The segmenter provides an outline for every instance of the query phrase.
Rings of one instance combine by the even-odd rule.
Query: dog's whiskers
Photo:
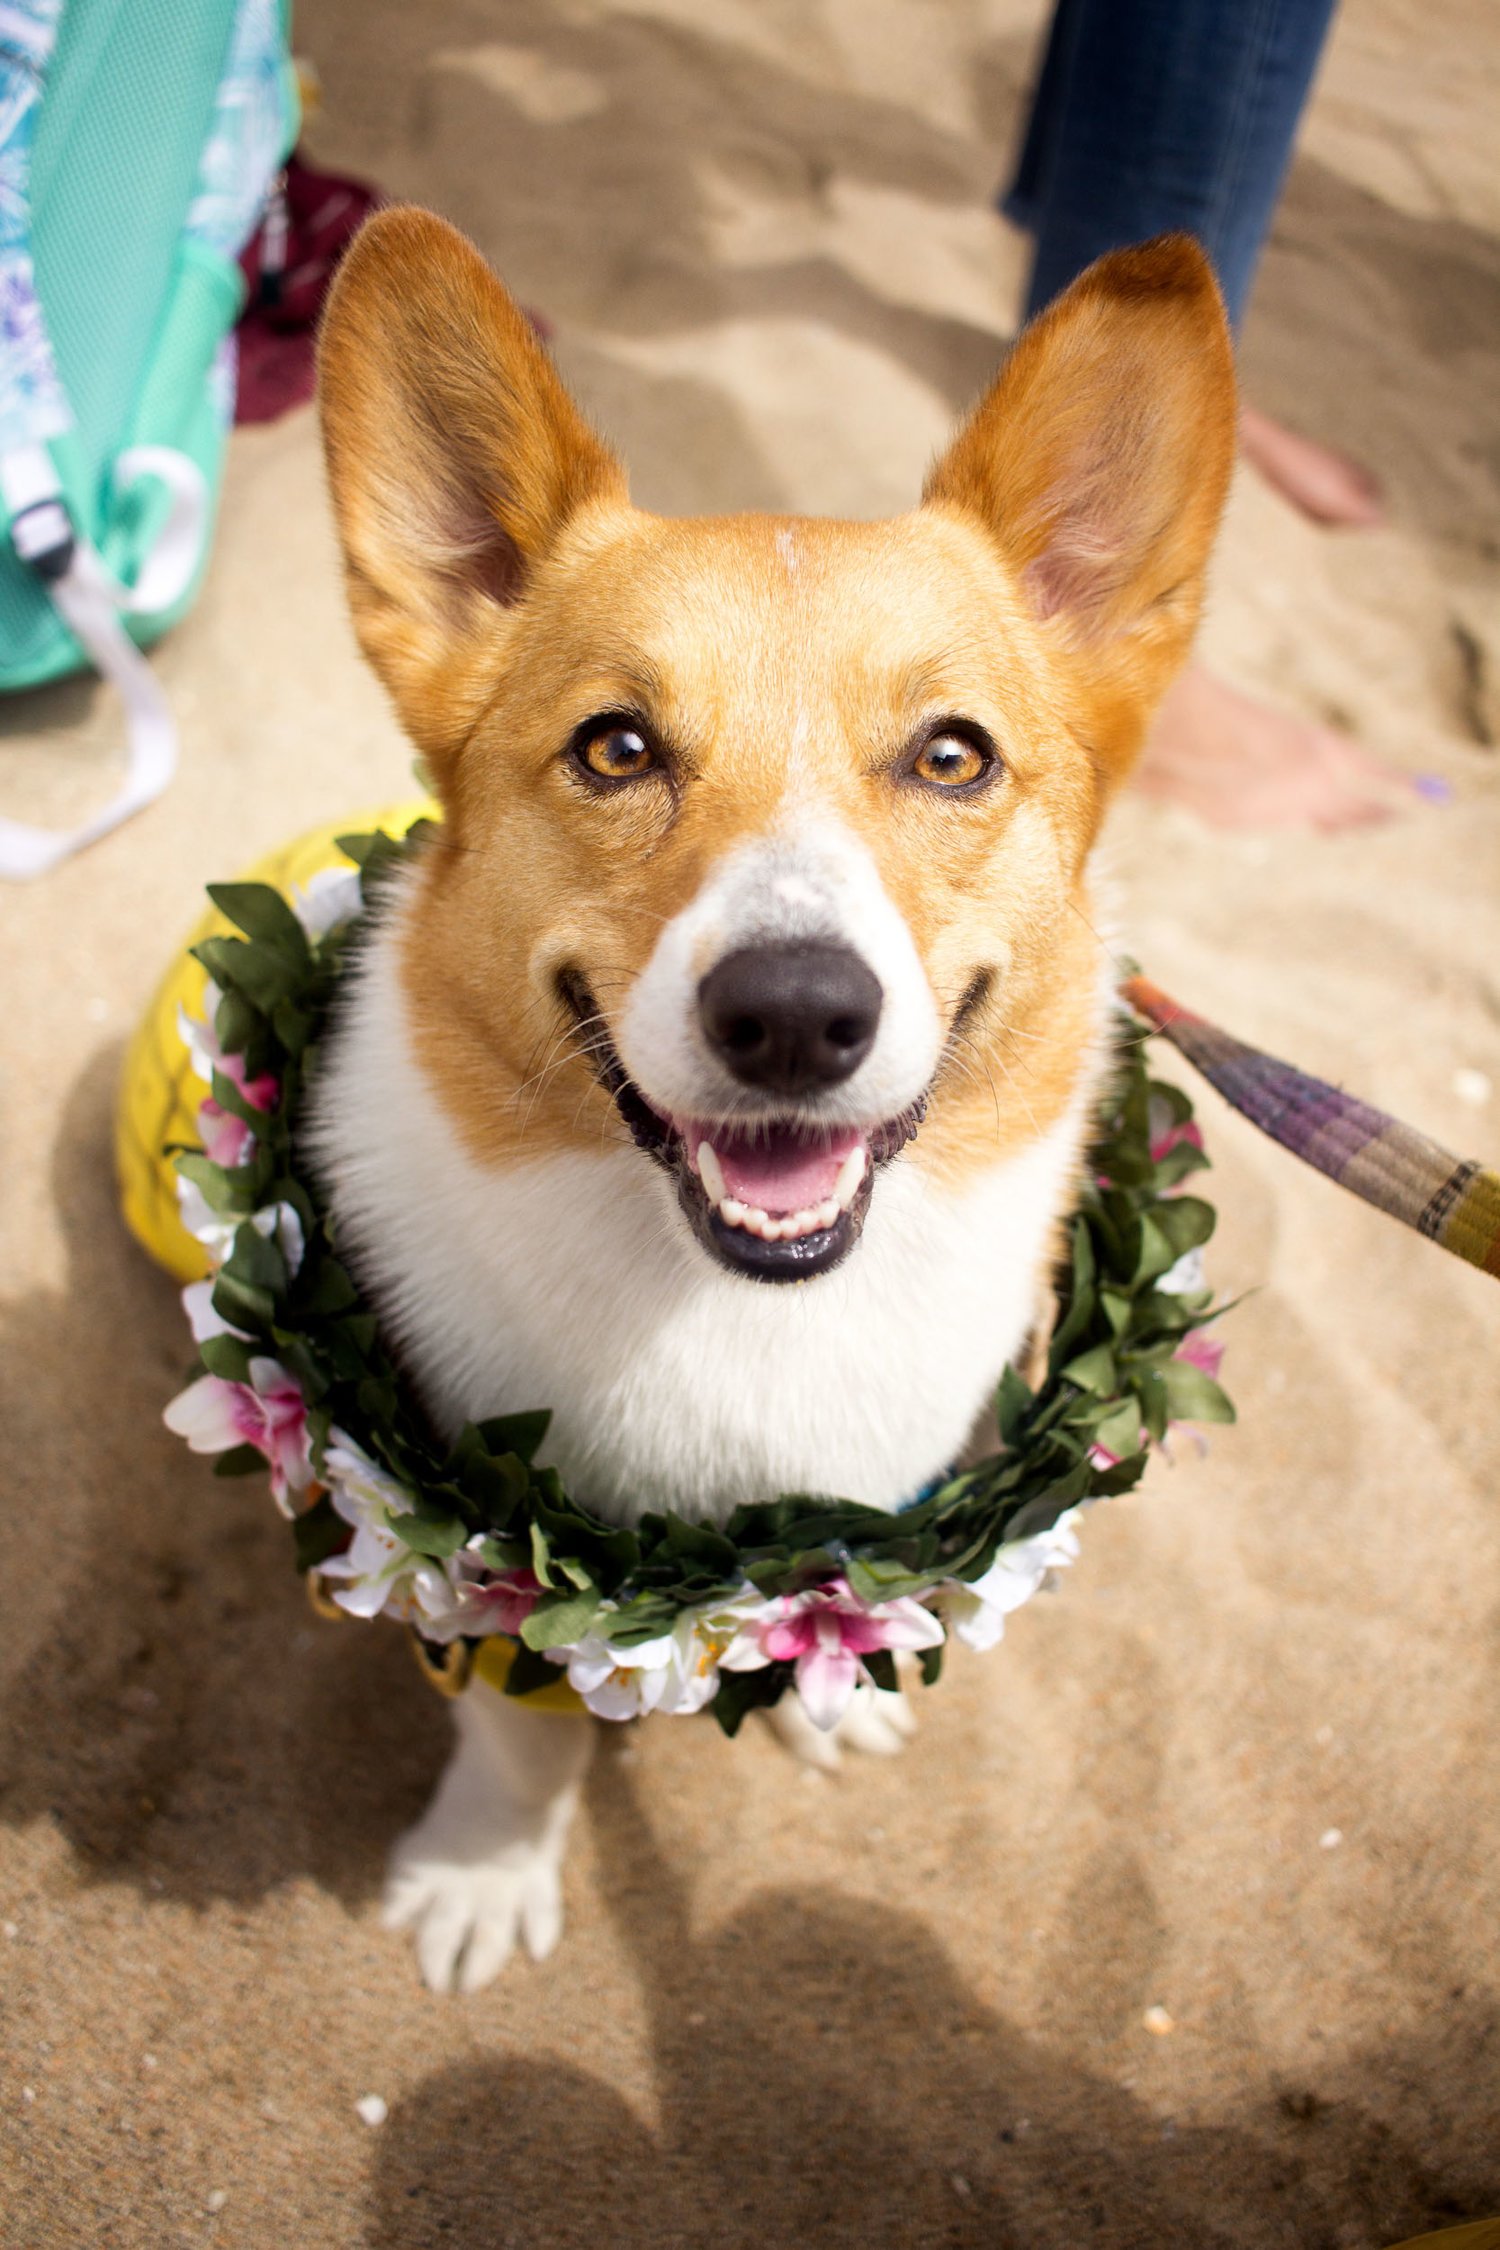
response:
[[[518,1128],[523,1138],[528,1129],[546,1082],[573,1061],[591,1061],[597,1050],[597,1034],[592,1032],[589,1023],[579,1023],[554,1036],[553,1049],[543,1065],[512,1092],[510,1099],[512,1106],[530,1089],[531,1101]]]

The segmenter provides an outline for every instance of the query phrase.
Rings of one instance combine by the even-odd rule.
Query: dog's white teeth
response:
[[[840,1214],[840,1208],[832,1197],[821,1204],[788,1215],[774,1216],[731,1197],[724,1197],[717,1205],[720,1216],[727,1223],[767,1241],[790,1240],[823,1230],[835,1224]]]
[[[836,1177],[832,1199],[837,1210],[847,1209],[852,1202],[864,1177],[866,1153],[862,1146],[856,1146],[845,1158]]]
[[[706,1140],[699,1142],[697,1153],[697,1166],[706,1194],[711,1202],[722,1207],[726,1198],[726,1185],[721,1165],[712,1144]]]
[[[707,1198],[725,1223],[770,1242],[795,1239],[830,1228],[851,1205],[864,1179],[867,1152],[862,1148],[854,1148],[842,1163],[830,1195],[817,1204],[789,1214],[773,1215],[728,1194],[722,1165],[710,1141],[699,1141],[693,1160]]]

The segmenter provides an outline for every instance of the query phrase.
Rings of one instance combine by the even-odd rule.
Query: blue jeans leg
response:
[[[1035,255],[1027,302],[1028,319],[1104,252],[1172,230],[1190,232],[1202,242],[1214,263],[1232,320],[1238,327],[1337,0],[1058,0],[1015,179],[1002,207],[1035,237]]]

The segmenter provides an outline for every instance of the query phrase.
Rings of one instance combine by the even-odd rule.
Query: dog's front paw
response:
[[[490,1983],[504,1967],[519,1938],[534,1961],[546,1958],[556,1946],[562,1928],[561,1871],[563,1837],[549,1833],[515,1836],[481,1855],[469,1855],[443,1837],[441,1822],[422,1821],[399,1840],[393,1852],[384,1895],[383,1917],[386,1927],[412,1929],[422,1978],[433,1991],[474,1993]]]
[[[916,1719],[904,1691],[884,1691],[864,1681],[855,1690],[842,1717],[831,1730],[821,1730],[812,1723],[795,1691],[786,1695],[764,1714],[774,1734],[793,1755],[809,1765],[827,1772],[838,1769],[845,1748],[879,1756],[893,1756],[902,1750],[916,1730]]]

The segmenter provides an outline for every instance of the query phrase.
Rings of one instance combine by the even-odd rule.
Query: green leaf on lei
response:
[[[1002,1374],[996,1397],[996,1417],[1002,1441],[1007,1448],[1016,1444],[1025,1426],[1025,1419],[1034,1402],[1031,1390],[1014,1368],[1008,1364]]]
[[[429,1517],[415,1513],[394,1515],[391,1520],[393,1530],[410,1549],[432,1560],[445,1560],[465,1544],[468,1527],[460,1520]]]
[[[545,1595],[521,1626],[521,1638],[528,1647],[539,1651],[575,1643],[588,1633],[601,1599],[597,1589]]]
[[[1117,1390],[1119,1378],[1115,1352],[1110,1344],[1099,1344],[1066,1364],[1061,1371],[1062,1380],[1103,1397],[1113,1396]]]
[[[310,1509],[295,1518],[292,1525],[297,1569],[304,1573],[315,1568],[343,1548],[348,1538],[348,1527],[337,1514],[325,1495]]]
[[[303,973],[309,965],[309,949],[303,928],[282,894],[272,886],[260,882],[215,883],[206,886],[212,902],[248,939],[283,956]]]
[[[1183,1360],[1172,1359],[1160,1371],[1171,1419],[1197,1424],[1227,1424],[1235,1421],[1235,1408],[1221,1386],[1204,1371]]]
[[[515,1455],[522,1463],[531,1464],[552,1420],[550,1409],[533,1412],[514,1414],[489,1419],[475,1426],[477,1436],[488,1453],[494,1455]]]
[[[227,1381],[244,1384],[250,1381],[250,1363],[253,1353],[251,1345],[239,1337],[221,1334],[207,1337],[198,1349],[203,1368],[210,1374]],[[263,1466],[265,1457],[257,1456]]]

